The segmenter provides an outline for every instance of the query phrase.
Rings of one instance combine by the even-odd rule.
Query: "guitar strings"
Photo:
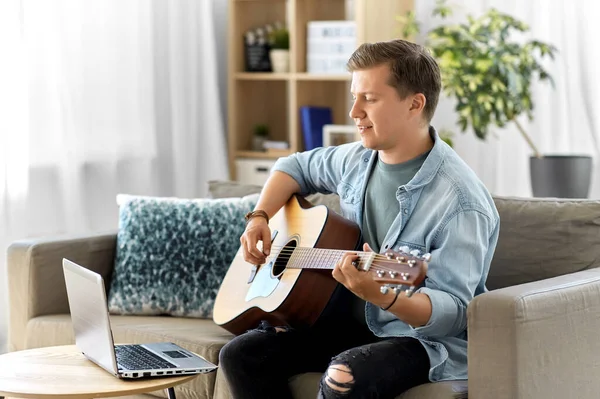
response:
[[[345,250],[329,249],[321,248],[303,247],[281,246],[273,246],[270,248],[274,249],[281,248],[279,252],[281,254],[291,254],[295,252],[302,253],[309,253],[312,251],[323,251],[332,252],[342,255],[349,252],[356,252],[357,256],[364,257],[369,257],[373,256],[371,252],[360,251],[356,250]],[[394,263],[398,262],[389,259],[386,255],[379,254],[375,254],[373,258],[381,258],[388,261]],[[418,258],[418,257],[408,254],[404,255],[409,258]]]
[[[379,254],[372,255],[372,253],[366,253],[363,251],[339,250],[331,249],[304,247],[280,246],[272,246],[271,249],[276,249],[281,248],[278,253],[271,253],[271,256],[276,257],[282,255],[291,257],[296,252],[300,258],[307,258],[307,255],[312,251],[319,250],[336,253],[337,254],[342,255],[349,252],[357,252],[357,257],[361,260],[367,259],[373,257],[373,261],[371,263],[372,267],[369,269],[385,271],[396,272],[396,270],[384,266],[385,264],[396,265],[399,263],[407,263],[405,262],[399,262],[398,260],[390,259],[387,256]],[[405,255],[408,257],[412,257],[412,255]]]
[[[363,251],[339,250],[304,247],[295,247],[285,246],[281,247],[277,246],[273,246],[272,248],[282,248],[279,252],[280,255],[290,255],[297,253],[300,257],[304,257],[311,252],[320,250],[329,252],[333,252],[338,255],[342,255],[349,252],[357,252],[357,256],[361,259],[373,257],[376,261],[382,263],[397,264],[400,262],[396,259],[389,259],[387,256],[379,254],[372,255],[372,253],[367,253]],[[405,255],[412,258],[415,256],[409,255]]]
[[[270,248],[274,249],[281,248],[282,251],[287,250],[292,252],[296,250],[311,251],[324,251],[342,253],[353,252],[357,252],[365,254],[373,254],[373,252],[359,251],[360,250],[338,249],[318,248],[312,247],[290,246],[289,245],[281,246],[274,245]],[[379,254],[375,254],[375,256],[386,257],[385,255]],[[416,257],[410,254],[406,254],[407,257]]]

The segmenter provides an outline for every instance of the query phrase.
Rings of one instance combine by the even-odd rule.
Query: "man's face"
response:
[[[419,122],[414,118],[421,119],[420,112],[413,112],[413,96],[409,95],[406,99],[401,99],[396,89],[388,84],[391,72],[389,66],[385,64],[362,70],[357,70],[352,73],[351,91],[354,101],[349,114],[359,129],[363,145],[368,149],[389,151],[399,147],[405,138]]]

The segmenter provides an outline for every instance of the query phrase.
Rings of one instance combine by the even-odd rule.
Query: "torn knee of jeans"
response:
[[[286,332],[290,331],[290,327],[286,326],[279,326],[273,327],[268,321],[264,320],[262,320],[259,325],[256,329],[256,331],[263,332],[269,332],[273,333]]]
[[[336,359],[334,359],[330,364],[324,376],[324,381],[328,388],[338,393],[348,393],[353,386],[355,381],[351,370],[347,363]]]

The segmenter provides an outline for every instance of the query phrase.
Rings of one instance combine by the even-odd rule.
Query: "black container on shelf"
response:
[[[248,31],[244,36],[244,47],[245,69],[248,72],[271,72],[272,68],[269,56],[270,46],[267,37],[269,31],[272,27],[266,28],[256,28],[258,29]]]
[[[245,65],[245,70],[248,72],[272,72],[271,63],[269,57],[269,52],[270,48],[268,44],[250,44],[244,43]]]

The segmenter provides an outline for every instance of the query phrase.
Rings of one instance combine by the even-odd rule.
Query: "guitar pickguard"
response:
[[[256,275],[258,268],[258,266],[257,265],[253,265],[248,281],[248,284],[251,284],[253,281]],[[271,239],[271,243],[273,243],[275,239],[278,234],[278,230],[273,230]]]
[[[279,279],[272,276],[272,269],[275,261],[273,261],[260,267],[246,295],[245,300],[248,301],[258,297],[267,297],[273,293],[277,287],[279,283]]]

